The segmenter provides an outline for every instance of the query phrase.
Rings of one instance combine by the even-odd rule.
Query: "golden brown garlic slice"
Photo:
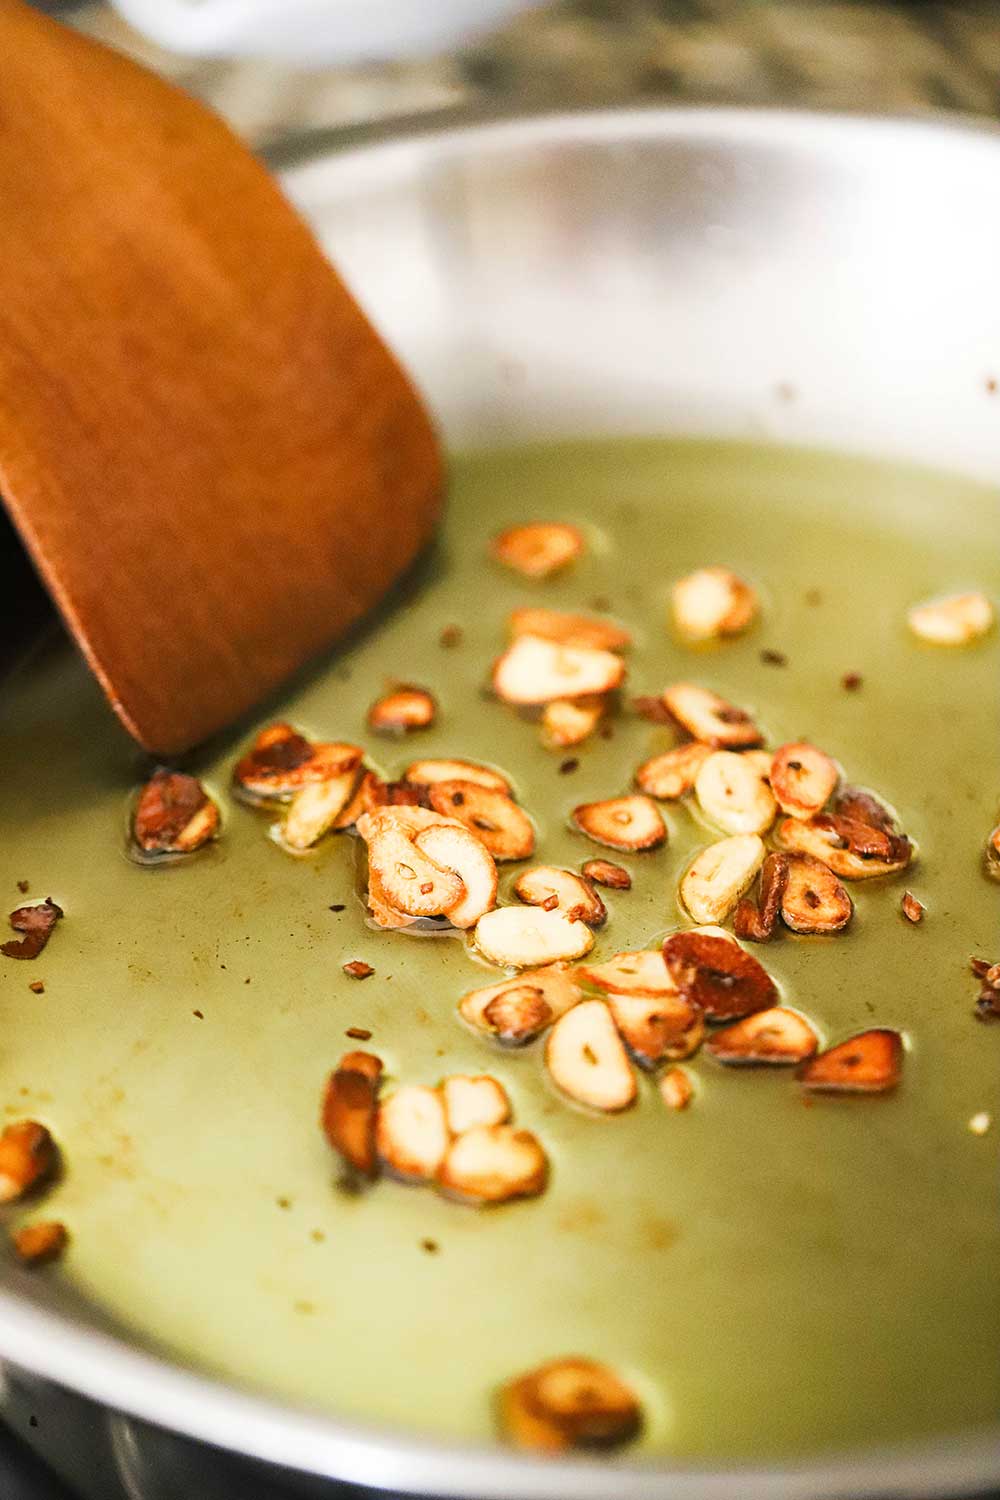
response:
[[[656,1069],[663,1061],[689,1057],[697,1051],[704,1037],[705,1027],[704,1017],[698,1006],[676,993],[658,997],[608,993],[607,1003],[619,1032],[631,1055],[642,1068],[649,1070]]]
[[[720,1061],[731,1064],[766,1064],[789,1065],[798,1064],[813,1056],[818,1046],[816,1033],[806,1020],[796,1012],[785,1007],[777,1006],[754,1013],[716,1031],[707,1042],[705,1049]]]
[[[369,708],[367,719],[369,727],[373,732],[384,735],[400,735],[431,726],[436,718],[437,706],[433,695],[426,689],[410,685],[401,684],[379,699]]]
[[[546,704],[541,714],[540,727],[542,742],[547,748],[556,749],[570,748],[586,741],[595,731],[603,718],[606,708],[605,699],[597,697],[587,697],[578,699],[556,699]]]
[[[322,1105],[321,1124],[329,1143],[355,1170],[372,1177],[376,1171],[375,1126],[379,1086],[382,1070],[381,1059],[362,1050],[345,1054],[328,1080]]]
[[[669,975],[661,949],[622,952],[597,965],[580,966],[577,973],[584,982],[607,993],[623,995],[660,996],[676,993],[676,986]]]
[[[765,846],[757,834],[736,835],[713,844],[701,851],[687,868],[681,880],[680,895],[684,906],[696,922],[713,924],[723,922],[752,884],[765,858]]]
[[[238,763],[234,771],[234,782],[244,798],[255,801],[286,801],[307,785],[328,780],[360,766],[363,755],[361,747],[340,743],[311,743],[287,723],[275,723],[259,732],[249,752]]]
[[[901,898],[901,911],[906,920],[913,925],[919,925],[922,921],[926,911],[925,907],[911,891],[906,891]]]
[[[565,645],[610,651],[620,651],[631,645],[631,635],[627,630],[611,621],[596,617],[529,606],[513,610],[509,618],[509,633],[512,638],[530,635]]]
[[[505,1385],[500,1395],[500,1413],[504,1433],[517,1447],[551,1454],[573,1448],[613,1448],[633,1440],[641,1429],[642,1415],[638,1401],[629,1387],[608,1367],[588,1359],[575,1357],[553,1361]]]
[[[839,777],[838,767],[832,759],[809,742],[795,742],[783,745],[774,754],[770,769],[770,782],[774,795],[783,811],[793,817],[807,819],[820,812],[835,790]]]
[[[475,943],[481,954],[489,961],[501,967],[534,968],[563,960],[574,960],[589,952],[594,940],[592,931],[586,924],[559,911],[512,906],[495,909],[482,917],[475,930]]]
[[[473,783],[511,797],[512,791],[510,783],[500,772],[476,762],[456,759],[425,759],[412,762],[404,772],[403,781],[417,786],[426,787],[442,782],[460,782]]]
[[[625,890],[631,889],[632,881],[629,872],[620,866],[604,859],[593,859],[585,862],[582,867],[582,874],[593,883],[610,889]]]
[[[16,1200],[54,1172],[59,1158],[55,1143],[48,1129],[38,1122],[26,1119],[8,1124],[0,1135],[0,1204]]]
[[[508,703],[525,706],[540,705],[557,700],[601,695],[618,688],[625,676],[625,664],[618,655],[600,649],[565,646],[536,636],[519,636],[493,666],[493,687],[497,696]]]
[[[756,904],[749,898],[740,899],[736,907],[733,919],[734,931],[738,938],[761,942],[768,941],[774,932],[781,910],[781,904],[787,882],[790,856],[782,852],[770,852],[766,856],[761,868],[759,896]]]
[[[556,866],[537,866],[522,872],[514,886],[514,894],[525,904],[542,907],[547,910],[559,910],[568,916],[585,922],[592,927],[600,926],[606,920],[607,912],[603,902],[594,888],[587,880],[571,871]]]
[[[416,847],[442,869],[449,871],[459,879],[464,889],[458,902],[445,910],[451,924],[460,929],[472,928],[484,914],[495,906],[498,880],[495,862],[481,840],[465,827],[443,823],[416,833],[414,840]]]
[[[786,849],[810,855],[824,863],[837,875],[845,879],[862,879],[895,873],[907,867],[913,854],[913,846],[905,836],[893,834],[836,814],[820,814],[807,821],[791,818],[782,821],[777,828],[778,842]]]
[[[777,803],[768,783],[748,757],[729,751],[715,751],[704,760],[699,769],[695,784],[695,794],[700,807],[708,819],[728,834],[762,834],[770,828],[777,814]]]
[[[800,1082],[807,1088],[818,1091],[856,1093],[888,1092],[898,1084],[901,1074],[903,1055],[902,1039],[898,1032],[887,1028],[873,1028],[828,1049],[804,1064],[798,1075]]]
[[[640,795],[631,795],[582,805],[575,808],[572,814],[572,821],[579,830],[594,841],[623,852],[636,852],[654,848],[664,843],[667,837],[667,829],[655,804],[647,797]]]
[[[672,1067],[665,1072],[659,1082],[660,1096],[667,1108],[677,1112],[685,1110],[692,1100],[694,1091],[688,1074],[680,1067]]]
[[[989,599],[981,592],[976,591],[944,597],[912,607],[907,616],[910,629],[921,640],[938,645],[956,646],[966,644],[988,633],[994,622],[994,609]]]
[[[200,848],[217,836],[219,828],[219,810],[198,779],[186,774],[158,769],[142,788],[133,814],[132,835],[138,850],[147,855],[190,853]]]
[[[438,1186],[448,1194],[478,1205],[502,1203],[520,1197],[536,1196],[544,1190],[547,1176],[547,1158],[534,1133],[506,1124],[477,1125],[457,1137],[451,1142],[438,1176]]]
[[[534,828],[529,817],[508,795],[471,782],[452,781],[433,783],[427,788],[431,806],[439,815],[460,822],[474,834],[496,861],[516,861],[530,857],[534,850],[535,838]]]
[[[682,682],[665,689],[662,700],[671,715],[694,739],[708,744],[718,749],[745,749],[760,745],[763,737],[748,713],[709,690],[693,684]]]
[[[441,1086],[448,1128],[452,1135],[459,1135],[475,1127],[499,1125],[509,1121],[511,1113],[510,1101],[502,1085],[492,1076],[451,1075],[444,1080]]]
[[[736,1019],[773,1006],[779,997],[774,983],[758,960],[729,939],[687,932],[674,934],[665,941],[663,950],[666,966],[680,994],[703,1012],[708,1019],[718,1021]]]
[[[424,854],[401,827],[383,825],[368,844],[369,885],[371,892],[384,904],[409,916],[426,917],[444,914],[457,906],[467,894],[461,879]]]
[[[24,1264],[34,1267],[54,1261],[62,1255],[68,1243],[68,1231],[63,1223],[56,1221],[37,1221],[17,1229],[11,1236],[13,1247],[18,1258]]]
[[[578,528],[564,523],[536,522],[512,527],[495,537],[491,544],[491,553],[496,560],[529,578],[545,578],[575,560],[584,551],[584,539]]]
[[[379,1160],[394,1175],[404,1180],[416,1182],[433,1181],[443,1162],[450,1142],[444,1100],[437,1090],[421,1085],[403,1085],[380,1103],[376,1117],[375,1144]]]
[[[636,773],[636,780],[642,791],[660,800],[677,800],[693,788],[702,765],[714,753],[713,746],[697,741],[692,741],[650,759],[640,765]]]
[[[531,1040],[580,1000],[581,991],[572,971],[564,965],[554,964],[542,968],[525,971],[516,978],[470,992],[459,1002],[459,1013],[468,1024],[506,1044],[521,1045]]]
[[[314,783],[303,788],[292,798],[285,821],[276,830],[280,842],[293,851],[301,852],[313,847],[328,832],[333,829],[352,798],[357,778],[357,772],[354,768],[322,782]]]
[[[546,1044],[545,1061],[550,1076],[559,1090],[581,1104],[607,1112],[617,1112],[630,1106],[636,1098],[636,1082],[624,1047],[607,1004],[599,1000],[582,1001],[563,1015],[550,1031]]]
[[[672,592],[672,612],[675,625],[679,633],[691,641],[701,641],[740,634],[750,625],[757,611],[758,603],[756,594],[752,587],[730,570],[714,566],[697,570],[676,583]]]
[[[781,898],[781,917],[786,926],[799,934],[826,934],[838,932],[847,926],[853,913],[853,904],[850,896],[828,865],[808,855],[794,853],[787,855],[787,875]]]

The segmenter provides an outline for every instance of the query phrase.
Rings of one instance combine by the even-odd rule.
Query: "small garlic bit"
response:
[[[955,646],[965,645],[987,634],[994,625],[994,607],[982,592],[976,591],[945,597],[917,605],[910,609],[907,618],[910,629],[919,639],[936,645]]]
[[[507,1384],[500,1393],[500,1413],[505,1436],[522,1449],[551,1453],[572,1449],[609,1449],[623,1445],[638,1436],[642,1423],[642,1412],[635,1394],[610,1368],[591,1360],[574,1357],[553,1361]]]
[[[497,561],[529,578],[542,579],[567,566],[584,552],[584,538],[577,528],[563,523],[535,522],[511,527],[492,540],[491,553]]]
[[[755,617],[758,607],[757,595],[751,586],[728,569],[714,566],[700,569],[677,582],[672,593],[672,610],[674,623],[679,633],[690,641],[703,641],[736,635],[747,629]]]
[[[433,695],[425,689],[408,685],[400,685],[373,703],[368,712],[367,721],[370,729],[377,734],[396,736],[431,726],[437,715],[437,706]]]

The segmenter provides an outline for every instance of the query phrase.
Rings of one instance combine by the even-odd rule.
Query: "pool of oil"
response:
[[[316,735],[363,741],[388,774],[417,754],[482,758],[508,770],[539,827],[539,856],[575,865],[595,850],[566,825],[573,804],[627,790],[637,762],[671,743],[670,732],[628,715],[567,759],[540,748],[534,728],[482,690],[510,608],[526,602],[608,610],[634,631],[629,690],[652,693],[676,677],[695,678],[754,710],[773,742],[808,736],[896,805],[922,853],[904,882],[856,885],[857,919],[843,938],[781,938],[761,953],[785,994],[832,1041],[873,1023],[902,1028],[908,1045],[903,1084],[892,1097],[805,1099],[787,1072],[727,1071],[704,1056],[691,1062],[697,1097],[685,1115],[669,1114],[646,1078],[636,1107],[619,1118],[592,1117],[553,1096],[538,1047],[498,1052],[461,1028],[455,1001],[487,974],[460,942],[371,931],[359,901],[359,846],[340,835],[306,858],[290,858],[267,837],[267,819],[230,799],[226,782],[245,730],[194,763],[224,803],[223,840],[184,866],[138,869],[121,852],[124,812],[143,765],[68,649],[44,650],[4,685],[0,742],[0,889],[9,905],[50,894],[67,912],[47,950],[33,965],[0,959],[0,1107],[46,1120],[64,1148],[65,1170],[43,1207],[69,1224],[73,1247],[54,1276],[79,1303],[144,1345],[246,1386],[327,1410],[436,1434],[482,1437],[492,1432],[491,1392],[508,1375],[561,1352],[605,1358],[635,1381],[648,1408],[644,1452],[707,1459],[763,1458],[967,1430],[996,1419],[1000,1394],[1000,1218],[997,1199],[1000,1031],[974,1021],[970,953],[997,958],[1000,890],[983,876],[979,853],[997,814],[1000,639],[955,652],[920,646],[903,626],[908,603],[966,585],[998,594],[997,492],[953,476],[806,451],[708,442],[631,441],[524,448],[457,458],[447,522],[435,551],[387,613],[271,707]],[[393,1078],[433,1082],[449,1070],[492,1070],[509,1088],[518,1121],[541,1135],[554,1169],[542,1198],[481,1213],[390,1181],[347,1197],[316,1121],[320,1091],[351,1027],[366,1027]],[[596,953],[653,943],[683,921],[674,897],[679,871],[708,834],[683,807],[670,806],[670,846],[626,859],[635,888],[612,893]],[[705,562],[729,564],[758,585],[763,618],[739,641],[694,652],[671,639],[664,617],[672,579]],[[488,560],[487,539],[506,523],[564,517],[587,531],[588,556],[564,575],[534,586]],[[368,739],[364,711],[389,677],[430,685],[442,705],[437,725],[402,744]],[[908,884],[928,908],[919,929],[902,921],[898,901]],[[993,1131],[977,1137],[967,1122],[983,1109],[996,1114]],[[341,971],[355,957],[376,969],[361,983]],[[461,644],[441,645],[445,626],[461,626]]]

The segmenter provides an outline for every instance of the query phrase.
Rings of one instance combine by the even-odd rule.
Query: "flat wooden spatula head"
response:
[[[186,749],[232,721],[371,608],[429,540],[440,506],[442,464],[430,421],[410,383],[266,171],[215,116],[178,90],[131,62],[10,0],[0,0],[0,55],[4,56],[0,125],[0,492],[50,592],[121,719],[144,747],[166,754]]]

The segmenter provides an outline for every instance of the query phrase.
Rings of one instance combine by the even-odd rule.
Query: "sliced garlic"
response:
[[[585,742],[596,730],[606,710],[605,700],[597,696],[578,699],[556,699],[546,704],[541,715],[540,726],[542,741],[548,748],[556,749],[569,748]]]
[[[482,843],[496,861],[515,861],[530,857],[535,848],[535,833],[530,818],[508,795],[471,782],[456,781],[431,783],[428,793],[432,809],[441,815],[465,825]]]
[[[311,743],[287,723],[275,723],[259,732],[249,752],[238,763],[234,771],[234,781],[238,789],[250,799],[279,801],[288,800],[301,788],[312,783],[327,780],[359,766],[364,755],[361,747],[339,743]]]
[[[721,1062],[740,1064],[798,1064],[813,1056],[819,1046],[816,1033],[806,1020],[796,1012],[780,1006],[756,1012],[714,1032],[707,1044],[707,1050]]]
[[[58,1152],[48,1128],[33,1120],[21,1120],[7,1125],[0,1136],[0,1204],[14,1201],[53,1172],[57,1166]]]
[[[579,978],[586,983],[605,992],[623,995],[662,996],[676,993],[676,986],[668,973],[661,949],[622,952],[597,965],[581,966],[578,971]]]
[[[737,749],[754,747],[761,743],[762,735],[748,713],[711,691],[690,683],[682,682],[665,689],[662,700],[670,714],[696,739],[717,748]]]
[[[278,829],[279,840],[291,850],[303,851],[312,847],[333,827],[351,799],[357,777],[357,771],[352,769],[326,781],[311,784],[303,788],[294,795],[284,822]]]
[[[519,900],[529,905],[540,906],[548,910],[559,910],[568,916],[585,922],[592,927],[601,925],[606,919],[607,911],[601,898],[587,880],[573,872],[554,866],[536,866],[522,873],[514,885],[514,892]]]
[[[697,741],[684,744],[644,762],[636,771],[636,780],[642,791],[660,800],[676,800],[692,789],[702,765],[714,752],[712,746]]]
[[[547,1175],[547,1158],[538,1140],[531,1132],[503,1124],[473,1126],[452,1141],[438,1175],[438,1185],[449,1194],[477,1204],[499,1203],[520,1197],[534,1196],[544,1191]]]
[[[534,522],[509,528],[494,539],[491,545],[492,555],[503,564],[530,578],[545,578],[573,561],[584,551],[584,538],[576,527],[564,523]]]
[[[716,1021],[736,1019],[773,1006],[778,998],[776,986],[759,961],[734,941],[691,932],[673,934],[664,944],[664,960],[673,980],[682,996],[701,1010],[708,1019]]]
[[[631,645],[631,635],[627,630],[606,619],[530,606],[514,610],[509,617],[509,633],[512,638],[530,635],[565,645],[612,651],[621,651]]]
[[[459,1013],[469,1025],[508,1044],[521,1045],[531,1040],[581,999],[581,991],[572,972],[563,965],[554,964],[540,969],[525,971],[516,978],[470,992],[459,1002]]]
[[[345,1055],[327,1082],[322,1109],[322,1125],[330,1145],[355,1169],[369,1176],[374,1174],[376,1167],[375,1140],[375,1124],[382,1063],[378,1057],[364,1052],[353,1052]]]
[[[478,837],[464,827],[444,825],[428,828],[416,834],[414,840],[416,847],[442,869],[449,871],[459,879],[464,889],[457,903],[445,910],[451,924],[460,929],[472,928],[484,914],[495,906],[497,893],[497,870],[493,858]]]
[[[582,873],[591,882],[608,888],[620,890],[630,890],[632,882],[629,872],[622,867],[604,859],[593,859],[585,862],[582,867]]]
[[[884,1092],[896,1087],[901,1074],[903,1055],[902,1039],[897,1031],[885,1028],[875,1028],[857,1035],[819,1054],[803,1065],[798,1074],[801,1083],[808,1088],[819,1091],[858,1093]]]
[[[807,855],[791,853],[786,856],[787,872],[784,889],[781,895],[780,908],[782,920],[793,931],[804,934],[834,933],[846,927],[854,911],[851,898],[833,871],[823,862]]]
[[[410,916],[423,917],[442,914],[457,907],[467,893],[461,879],[422,853],[413,840],[399,827],[387,826],[373,837],[368,848],[370,890],[383,903]]]
[[[504,1124],[509,1120],[511,1112],[509,1099],[501,1084],[493,1077],[486,1075],[471,1076],[463,1075],[451,1075],[444,1080],[441,1087],[448,1127],[452,1135],[459,1135],[474,1127]]]
[[[538,637],[525,635],[517,638],[495,665],[493,675],[493,687],[497,696],[509,703],[520,705],[541,705],[554,700],[604,694],[618,687],[625,676],[625,665],[619,656],[605,650],[565,646]]]
[[[787,885],[790,855],[772,851],[766,856],[761,869],[759,895],[757,904],[747,897],[739,901],[734,912],[733,923],[736,936],[758,942],[766,942],[771,938],[781,914],[781,902]]]
[[[690,1001],[675,993],[656,997],[608,993],[607,1003],[619,1032],[629,1051],[641,1067],[655,1070],[664,1060],[686,1058],[696,1052],[704,1037],[705,1027],[704,1017],[700,1009]]]
[[[757,834],[741,834],[722,840],[701,851],[687,869],[680,883],[680,896],[684,906],[697,923],[722,923],[751,885],[765,857],[765,846]]]
[[[680,634],[693,641],[705,640],[738,634],[749,626],[758,610],[756,592],[736,574],[724,568],[714,566],[698,570],[677,582],[672,593],[672,608],[675,625]]]
[[[437,706],[433,695],[425,689],[406,685],[401,685],[375,702],[368,711],[367,720],[370,729],[379,734],[399,735],[430,726],[436,718]]]
[[[444,1102],[439,1091],[421,1085],[404,1085],[379,1104],[375,1133],[375,1143],[379,1159],[395,1176],[412,1181],[429,1181],[435,1178],[445,1158],[450,1140]]]
[[[940,645],[963,645],[983,636],[992,628],[994,621],[994,609],[989,599],[981,592],[977,591],[945,597],[915,606],[907,613],[910,630],[921,640]]]
[[[822,814],[810,820],[787,818],[777,826],[777,840],[784,849],[807,854],[827,865],[835,874],[845,879],[864,879],[895,873],[907,867],[913,855],[914,847],[905,837],[874,830],[840,817]],[[881,857],[875,853],[859,852],[850,846],[851,835],[858,829],[871,838],[873,847],[878,847],[881,841],[890,852],[889,857]]]
[[[475,930],[475,944],[487,960],[501,967],[532,968],[562,960],[576,959],[589,952],[594,940],[592,931],[586,924],[557,911],[515,906],[495,909],[482,917]]]
[[[546,1066],[553,1081],[561,1091],[579,1103],[607,1112],[619,1111],[632,1104],[636,1096],[636,1082],[609,1008],[602,1000],[582,1001],[562,1016],[549,1033],[545,1054]]]
[[[695,784],[695,794],[702,811],[718,827],[731,834],[758,834],[766,832],[771,826],[777,813],[777,804],[769,786],[746,757],[729,751],[716,751],[705,759],[699,770]]]
[[[420,786],[429,786],[436,783],[458,781],[476,784],[509,796],[513,793],[510,783],[501,773],[475,762],[452,759],[425,759],[411,763],[402,776],[405,782]]]
[[[665,1072],[659,1083],[659,1091],[662,1099],[667,1108],[678,1112],[687,1108],[693,1097],[694,1090],[687,1073],[679,1067],[672,1067]]]
[[[159,768],[144,785],[139,795],[132,818],[132,837],[141,857],[194,852],[216,836],[220,821],[219,808],[196,777]]]
[[[573,1449],[613,1448],[634,1439],[641,1427],[642,1413],[634,1393],[610,1368],[589,1359],[574,1358],[553,1361],[505,1385],[500,1396],[500,1414],[505,1434],[518,1448],[550,1453]]]
[[[796,742],[781,746],[774,754],[770,770],[770,783],[775,797],[784,812],[794,817],[806,819],[821,811],[837,786],[839,772],[836,763],[822,751],[808,742]]]
[[[667,839],[667,829],[655,804],[646,796],[632,795],[579,806],[573,810],[572,819],[577,828],[594,841],[624,852],[635,852],[660,846]]]

